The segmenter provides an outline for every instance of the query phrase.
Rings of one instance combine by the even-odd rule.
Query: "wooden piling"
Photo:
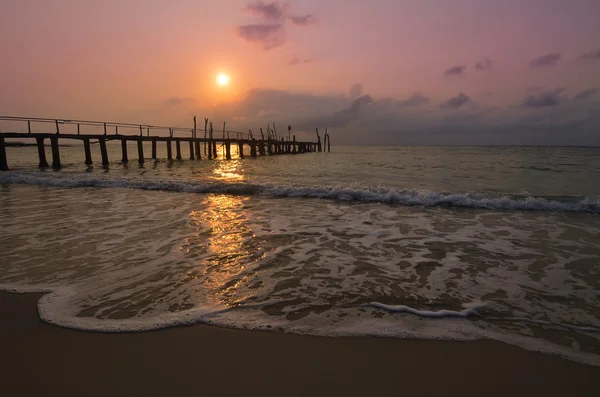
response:
[[[4,137],[0,137],[0,169],[1,171],[5,171],[9,170],[7,162],[6,149],[6,147]]]
[[[104,137],[100,137],[99,140],[100,150],[101,148],[102,166],[104,167],[108,167],[109,163],[107,149],[106,144],[106,140]]]
[[[201,158],[201,151],[200,142],[198,141],[196,141],[195,144],[196,157],[199,161]],[[190,143],[191,145],[191,142]]]
[[[244,157],[243,147],[243,143],[241,142],[239,142],[238,145],[238,154],[241,159],[245,158]]]
[[[172,149],[171,140],[167,140],[166,142],[167,148],[167,156],[168,160],[172,160]]]
[[[36,137],[39,159],[39,168],[46,168],[49,166],[46,159],[45,149],[44,142],[44,138],[42,137]]]
[[[216,140],[213,140],[213,158],[216,159],[217,159],[217,144]]]
[[[256,157],[257,155],[256,146],[256,142],[254,138],[252,138],[250,142],[251,157]]]
[[[316,130],[318,140],[317,144],[318,150],[318,152],[322,152],[322,149],[321,138],[319,134],[318,127]]]
[[[156,139],[152,139],[152,159],[157,159],[157,141]]]
[[[231,160],[231,144],[229,140],[227,140],[225,144],[226,152],[226,158],[227,160]]]
[[[297,153],[296,144],[297,146],[296,141],[296,137],[297,136],[293,135],[292,152],[294,154],[295,154]]]
[[[176,158],[177,160],[181,160],[182,159],[181,152],[180,140],[176,140]]]
[[[137,141],[138,151],[138,162],[139,164],[143,164],[144,163],[144,159],[143,142],[141,138],[140,137]]]
[[[91,155],[90,140],[89,138],[84,138],[83,141],[84,145],[85,159],[85,164],[88,165],[92,165],[93,163]]]
[[[128,156],[127,147],[127,143],[126,139],[122,138],[121,140],[122,156],[122,162],[124,163],[128,163]]]
[[[194,151],[194,142],[190,140],[189,143],[190,160],[193,160],[195,158]]]
[[[58,142],[58,137],[56,136],[51,136],[50,138],[52,151],[52,155],[53,161],[52,168],[55,169],[61,169],[60,156]]]

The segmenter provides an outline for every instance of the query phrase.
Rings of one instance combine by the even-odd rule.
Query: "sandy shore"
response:
[[[244,396],[400,396],[600,396],[600,369],[490,341],[469,342],[417,341],[370,338],[320,338],[273,333],[232,330],[200,325],[136,334],[104,334],[75,331],[46,324],[38,319],[36,305],[39,295],[0,294],[0,395],[5,396]]]

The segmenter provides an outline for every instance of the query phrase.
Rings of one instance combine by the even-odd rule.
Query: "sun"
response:
[[[230,80],[229,76],[225,74],[221,73],[222,74],[218,74],[216,78],[216,81],[219,86],[226,86],[229,84]]]

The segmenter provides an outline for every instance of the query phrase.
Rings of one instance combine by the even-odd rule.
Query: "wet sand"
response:
[[[182,396],[193,395],[216,396],[486,396],[600,396],[600,369],[492,341],[463,342],[402,340],[375,338],[321,338],[265,332],[243,331],[198,325],[145,333],[123,334],[106,334],[76,331],[45,324],[38,319],[36,304],[41,295],[0,293],[0,396]]]

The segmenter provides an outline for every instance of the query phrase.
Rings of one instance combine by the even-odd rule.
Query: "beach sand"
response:
[[[43,323],[37,315],[36,303],[41,295],[0,293],[0,395],[4,397],[19,396],[273,396],[533,396],[600,396],[600,369],[492,341],[462,342],[438,341],[420,341],[374,338],[327,338],[227,329],[202,325],[174,328],[154,332],[125,334],[105,334],[70,330]]]

